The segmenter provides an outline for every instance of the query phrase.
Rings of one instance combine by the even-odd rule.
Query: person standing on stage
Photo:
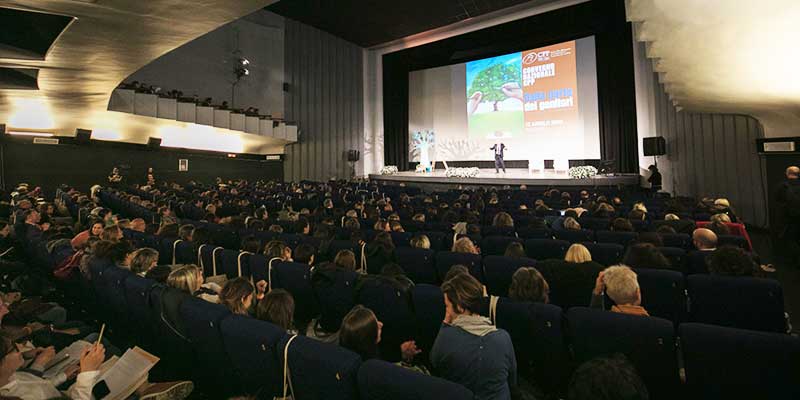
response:
[[[495,160],[495,165],[496,173],[499,173],[499,169],[502,168],[503,172],[506,172],[504,161],[504,151],[507,147],[501,142],[499,142],[490,148],[490,150],[494,150]]]

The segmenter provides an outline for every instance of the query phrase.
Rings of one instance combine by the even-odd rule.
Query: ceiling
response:
[[[400,1],[382,0],[283,0],[268,7],[268,10],[315,27],[363,47],[369,47],[389,42],[510,7],[524,4],[530,7],[556,2],[560,0],[404,0]]]
[[[0,51],[4,41],[11,41],[15,48],[0,53],[0,68],[9,73],[17,72],[15,83],[25,82],[20,73],[38,69],[38,89],[0,88],[0,122],[14,128],[45,129],[68,135],[74,134],[76,128],[94,129],[94,138],[145,143],[150,136],[161,137],[163,146],[170,141],[169,133],[194,128],[184,123],[107,111],[110,96],[115,87],[127,77],[160,56],[225,24],[265,7],[275,0],[149,0],[143,1],[119,0],[0,0],[0,7],[32,12],[26,14],[24,23],[13,24],[11,30],[4,24],[3,29],[13,31],[0,34]],[[243,134],[222,151],[239,152],[273,152],[251,148],[265,143],[263,137]],[[192,148],[224,142],[219,135],[232,133],[213,131],[186,137],[203,142],[185,146]],[[281,152],[283,143],[273,143]]]
[[[800,136],[800,79],[798,71],[800,55],[796,48],[800,40],[800,0],[741,1],[725,0],[626,0],[628,20],[633,21],[637,39],[646,43],[647,56],[652,59],[660,80],[676,105],[690,111],[734,113],[752,115],[762,122],[767,136]]]

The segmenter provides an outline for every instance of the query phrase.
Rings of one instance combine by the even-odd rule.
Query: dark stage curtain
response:
[[[548,45],[594,35],[596,44],[601,157],[615,160],[619,172],[638,172],[638,163],[632,35],[631,23],[626,22],[624,0],[595,0],[588,2],[477,31],[440,41],[384,55],[383,60],[384,128],[384,156],[386,165],[395,165],[402,170],[407,169],[409,164],[408,133],[409,106],[408,75],[410,71],[464,62]]]

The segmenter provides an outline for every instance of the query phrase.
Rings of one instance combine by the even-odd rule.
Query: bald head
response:
[[[786,175],[788,179],[798,179],[800,176],[800,167],[796,166],[791,166],[786,169]]]
[[[718,241],[717,236],[714,232],[709,229],[703,228],[699,228],[693,231],[693,242],[696,248],[700,250],[706,250],[715,249]]]

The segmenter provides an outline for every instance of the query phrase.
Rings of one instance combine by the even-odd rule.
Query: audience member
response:
[[[412,248],[427,249],[431,249],[431,244],[428,236],[423,234],[413,236],[410,241],[410,245]]]
[[[135,250],[132,254],[130,265],[130,271],[138,275],[144,277],[150,269],[154,268],[158,264],[159,252],[153,249],[145,247]]]
[[[756,263],[753,260],[743,249],[734,246],[726,245],[718,248],[711,252],[707,259],[708,272],[713,275],[732,276],[752,276],[758,272]]]
[[[256,311],[256,318],[272,323],[284,329],[290,334],[296,334],[293,321],[294,317],[295,302],[292,295],[284,289],[274,289],[265,295],[264,299],[258,304]]]
[[[334,258],[334,262],[335,266],[342,268],[349,271],[356,271],[356,261],[355,254],[350,250],[345,249],[339,251]]]
[[[649,243],[638,243],[629,245],[622,262],[628,266],[635,269],[645,268],[654,269],[668,269],[671,267],[668,259],[653,245]]]
[[[549,303],[549,285],[539,271],[532,267],[521,267],[513,274],[508,295],[512,300],[545,303]]]
[[[457,253],[480,254],[478,248],[473,244],[472,240],[468,237],[462,237],[454,242],[453,246],[452,251]]]
[[[366,244],[363,249],[366,262],[366,266],[367,270],[361,272],[372,274],[378,274],[384,266],[389,263],[397,263],[397,258],[394,245],[390,233],[383,231],[385,232],[379,232],[371,242]]]
[[[586,362],[579,366],[572,376],[567,393],[567,400],[649,400],[648,390],[638,375],[634,366],[622,354],[617,354],[610,357],[596,358]]]
[[[592,294],[591,307],[601,309],[605,309],[603,293],[606,293],[615,304],[610,311],[633,315],[650,316],[647,312],[641,305],[641,294],[636,273],[627,266],[623,265],[616,265],[607,268],[598,275],[594,289]]]
[[[526,253],[522,243],[518,242],[510,242],[506,248],[504,254],[505,257],[520,258],[526,257]]]
[[[74,249],[78,249],[83,248],[88,241],[90,237],[100,237],[104,229],[104,226],[102,222],[95,222],[91,224],[90,228],[77,234],[71,241],[71,244]]]
[[[698,228],[692,233],[693,244],[696,249],[695,251],[690,251],[687,257],[688,274],[700,273],[708,273],[707,258],[717,247],[718,238],[714,232],[706,228]]]

